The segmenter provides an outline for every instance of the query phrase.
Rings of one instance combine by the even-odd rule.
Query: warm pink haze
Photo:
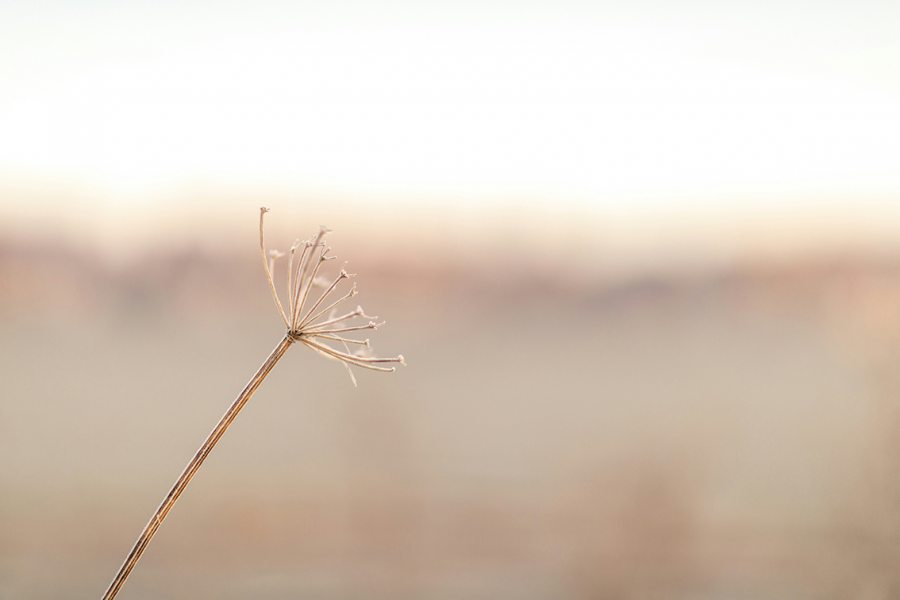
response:
[[[0,5],[0,598],[98,597],[185,462],[285,332],[258,256],[258,207],[268,205],[267,244],[280,250],[328,225],[336,267],[358,273],[359,303],[388,322],[373,338],[375,356],[404,356],[409,365],[395,373],[360,372],[355,389],[341,365],[310,352],[290,351],[260,387],[178,501],[124,587],[119,599],[191,598],[699,600],[796,598],[885,600],[900,597],[900,368],[900,3],[883,1],[587,2],[129,2],[51,0]]]

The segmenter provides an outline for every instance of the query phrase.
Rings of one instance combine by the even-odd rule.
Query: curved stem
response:
[[[213,448],[272,369],[293,343],[293,339],[287,334],[276,347],[244,388],[197,451],[145,527],[104,595],[102,600],[111,600],[115,598],[152,538],[171,509]]]

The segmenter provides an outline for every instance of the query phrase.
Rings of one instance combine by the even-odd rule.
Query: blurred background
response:
[[[514,599],[883,599],[900,597],[900,37],[900,5],[889,1],[635,2],[149,2],[0,3],[0,598],[99,597],[152,511],[214,423],[283,334],[256,256],[258,207],[270,206],[268,243],[282,249],[328,224],[335,253],[359,274],[362,305],[389,321],[372,339],[383,354],[405,353],[410,366],[390,376],[362,372],[356,390],[341,367],[299,347],[289,352],[223,439],[168,519],[124,589],[121,598]]]

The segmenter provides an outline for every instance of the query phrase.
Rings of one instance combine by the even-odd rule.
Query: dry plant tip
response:
[[[295,241],[290,247],[286,281],[288,295],[287,310],[279,295],[274,276],[275,260],[287,255],[277,250],[267,250],[264,237],[264,215],[270,211],[267,207],[260,207],[259,226],[259,250],[266,279],[279,315],[287,330],[283,338],[241,392],[195,454],[141,533],[104,595],[102,600],[114,600],[164,519],[221,437],[273,368],[295,342],[299,341],[319,354],[330,359],[340,361],[346,369],[354,386],[357,382],[351,366],[379,372],[394,372],[396,367],[379,366],[380,363],[396,363],[405,366],[406,362],[402,354],[395,357],[375,357],[362,350],[351,354],[349,343],[370,349],[370,339],[358,340],[334,334],[378,328],[385,323],[365,314],[361,306],[342,316],[330,317],[338,306],[358,293],[355,281],[349,290],[335,300],[328,299],[342,281],[356,276],[342,269],[331,284],[317,275],[322,264],[336,257],[327,255],[332,250],[321,241],[330,230],[322,225],[312,241]],[[304,312],[312,287],[325,288]],[[369,319],[366,325],[354,325],[349,323],[358,318]],[[346,352],[327,345],[326,341],[342,344]],[[322,248],[317,260],[313,260],[314,248]],[[303,248],[296,260],[297,250]]]

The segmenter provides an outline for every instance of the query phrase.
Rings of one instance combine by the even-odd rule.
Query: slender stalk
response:
[[[104,595],[102,600],[111,600],[115,598],[152,538],[171,509],[211,451],[244,406],[250,399],[274,366],[286,352],[294,341],[288,333],[280,342],[247,384],[197,451],[145,527]]]

